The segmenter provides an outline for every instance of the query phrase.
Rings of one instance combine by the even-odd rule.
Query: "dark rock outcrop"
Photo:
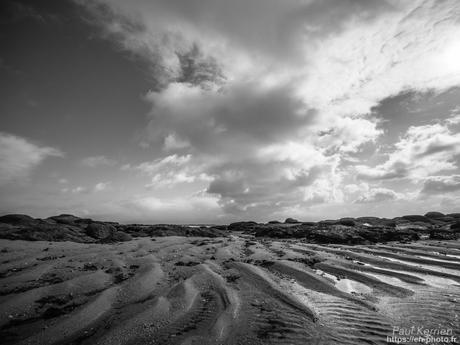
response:
[[[372,217],[349,218],[300,223],[296,219],[289,218],[283,223],[272,221],[266,224],[260,224],[253,221],[236,222],[229,225],[209,226],[191,226],[168,224],[145,225],[141,224],[135,224],[125,225],[114,222],[93,221],[87,218],[81,218],[67,214],[41,219],[35,219],[26,215],[12,214],[0,217],[0,238],[19,240],[68,241],[87,243],[95,242],[110,243],[130,240],[135,237],[187,236],[200,237],[222,237],[227,236],[229,231],[236,231],[260,237],[287,238],[296,238],[318,243],[332,243],[353,244],[372,243],[394,241],[412,241],[420,238],[441,239],[460,239],[460,214],[455,213],[446,215],[439,212],[429,212],[424,215],[408,215],[391,219]]]
[[[239,222],[232,223],[226,228],[230,231],[242,231],[246,232],[247,231],[251,231],[258,225],[256,222],[252,221],[243,221]]]
[[[0,223],[22,226],[34,224],[38,223],[37,222],[37,220],[29,216],[21,214],[9,214],[0,217]]]
[[[292,218],[288,218],[286,219],[285,219],[284,223],[289,224],[293,224],[302,223],[296,219]]]
[[[430,223],[430,218],[429,218],[425,216],[419,215],[407,215],[400,217],[408,221],[413,222],[423,222]]]
[[[213,227],[198,226],[194,227],[180,225],[166,224],[146,225],[132,224],[131,225],[119,226],[118,229],[135,237],[153,237],[176,236],[199,237],[219,237],[228,235],[226,231],[217,227],[219,226]]]
[[[46,220],[36,220],[36,222],[30,224],[12,225],[13,224],[0,223],[0,238],[15,240],[46,241],[69,241],[86,243],[95,241],[96,240],[85,234],[81,228],[73,226],[60,224],[54,224]]]
[[[87,226],[85,231],[87,235],[96,239],[105,239],[109,237],[112,237],[116,231],[115,227],[111,225],[98,222],[92,222]]]
[[[304,238],[310,242],[321,243],[352,244],[372,243],[394,241],[410,241],[420,239],[418,234],[415,230],[407,229],[402,231],[391,227],[377,226],[351,226],[339,224],[319,223],[315,225],[301,225],[288,227],[260,225],[255,228],[253,234],[257,237],[290,238]]]
[[[435,212],[431,211],[433,212],[429,212],[425,214],[425,217],[432,219],[436,219],[441,218],[445,216],[443,213],[439,212]]]
[[[341,225],[348,226],[355,226],[356,224],[355,220],[352,218],[341,218],[338,223]]]

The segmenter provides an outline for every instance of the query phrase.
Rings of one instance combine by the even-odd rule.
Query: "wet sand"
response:
[[[68,242],[20,241],[0,240],[0,334],[3,344],[297,344],[388,344],[387,337],[392,335],[393,327],[451,328],[454,335],[460,336],[460,241],[425,241],[354,246],[309,244],[299,240],[280,240],[259,238],[237,233],[228,237],[216,238],[160,237],[156,238],[140,238],[118,244],[87,244]]]

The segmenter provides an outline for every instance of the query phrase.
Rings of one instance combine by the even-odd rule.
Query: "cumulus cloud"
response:
[[[0,132],[0,185],[3,185],[12,181],[27,177],[33,169],[43,162],[48,157],[62,157],[65,155],[59,150],[52,147],[40,146],[31,142],[24,138],[6,133]]]
[[[426,195],[435,194],[443,194],[457,192],[460,190],[460,175],[452,175],[448,176],[432,176],[425,180],[421,193]]]
[[[433,125],[417,126],[410,127],[404,136],[400,141],[394,144],[394,151],[389,156],[385,163],[372,167],[358,165],[356,168],[360,177],[371,179],[383,179],[408,178],[416,180],[420,180],[441,171],[454,171],[458,168],[456,160],[460,154],[460,133],[452,133],[450,129],[446,126],[438,123]]]
[[[174,187],[176,184],[187,183],[203,180],[210,180],[210,177],[203,171],[203,167],[192,161],[192,154],[182,155],[173,154],[168,156],[151,161],[141,163],[135,166],[126,166],[122,167],[124,170],[129,169],[137,171],[149,176],[152,176],[151,182],[145,186],[148,188]]]
[[[155,85],[144,97],[151,105],[146,132],[149,141],[161,144],[162,153],[176,153],[133,167],[153,178],[150,187],[200,182],[208,183],[207,191],[226,213],[256,215],[275,210],[295,210],[322,203],[344,203],[348,198],[346,184],[366,180],[370,187],[359,203],[376,202],[400,197],[378,184],[405,178],[421,184],[428,176],[458,169],[459,135],[453,126],[457,120],[454,114],[447,122],[412,127],[390,147],[385,162],[363,161],[360,155],[365,145],[377,146],[384,133],[371,110],[384,99],[409,90],[439,92],[460,84],[459,2],[452,0],[383,1],[341,0],[278,1],[274,0],[194,1],[101,0],[94,2],[79,0],[92,14],[106,35],[126,50],[143,58],[150,65]]]
[[[363,195],[354,201],[356,202],[354,203],[376,203],[385,201],[401,199],[402,195],[390,189],[384,188],[373,188],[369,190]]]

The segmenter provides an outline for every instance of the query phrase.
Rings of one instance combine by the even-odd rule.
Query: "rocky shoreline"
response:
[[[70,241],[80,243],[92,243],[96,242],[109,243],[130,241],[134,238],[143,237],[181,236],[190,237],[224,237],[236,232],[253,235],[257,237],[286,238],[304,239],[313,243],[360,244],[378,243],[392,241],[412,241],[422,239],[440,239],[451,240],[460,238],[460,213],[444,214],[437,212],[429,212],[424,215],[407,215],[391,219],[372,217],[345,218],[315,222],[301,222],[291,218],[286,219],[283,223],[278,221],[271,221],[267,223],[259,223],[251,221],[234,222],[228,225],[202,226],[193,226],[169,224],[156,224],[152,225],[136,224],[121,224],[114,222],[98,221],[66,214],[51,217],[44,219],[37,219],[26,215],[12,214],[0,217],[0,238],[14,240],[43,241]]]

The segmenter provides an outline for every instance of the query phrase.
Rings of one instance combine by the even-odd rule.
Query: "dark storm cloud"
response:
[[[249,83],[235,84],[217,92],[175,83],[161,93],[150,93],[147,97],[153,104],[149,129],[152,138],[165,137],[171,132],[175,133],[182,139],[186,140],[203,153],[218,153],[229,154],[243,157],[252,152],[263,144],[275,143],[289,138],[296,139],[306,125],[313,121],[315,112],[309,109],[300,101],[292,97],[290,87],[282,85],[267,89],[260,89],[258,83]]]

